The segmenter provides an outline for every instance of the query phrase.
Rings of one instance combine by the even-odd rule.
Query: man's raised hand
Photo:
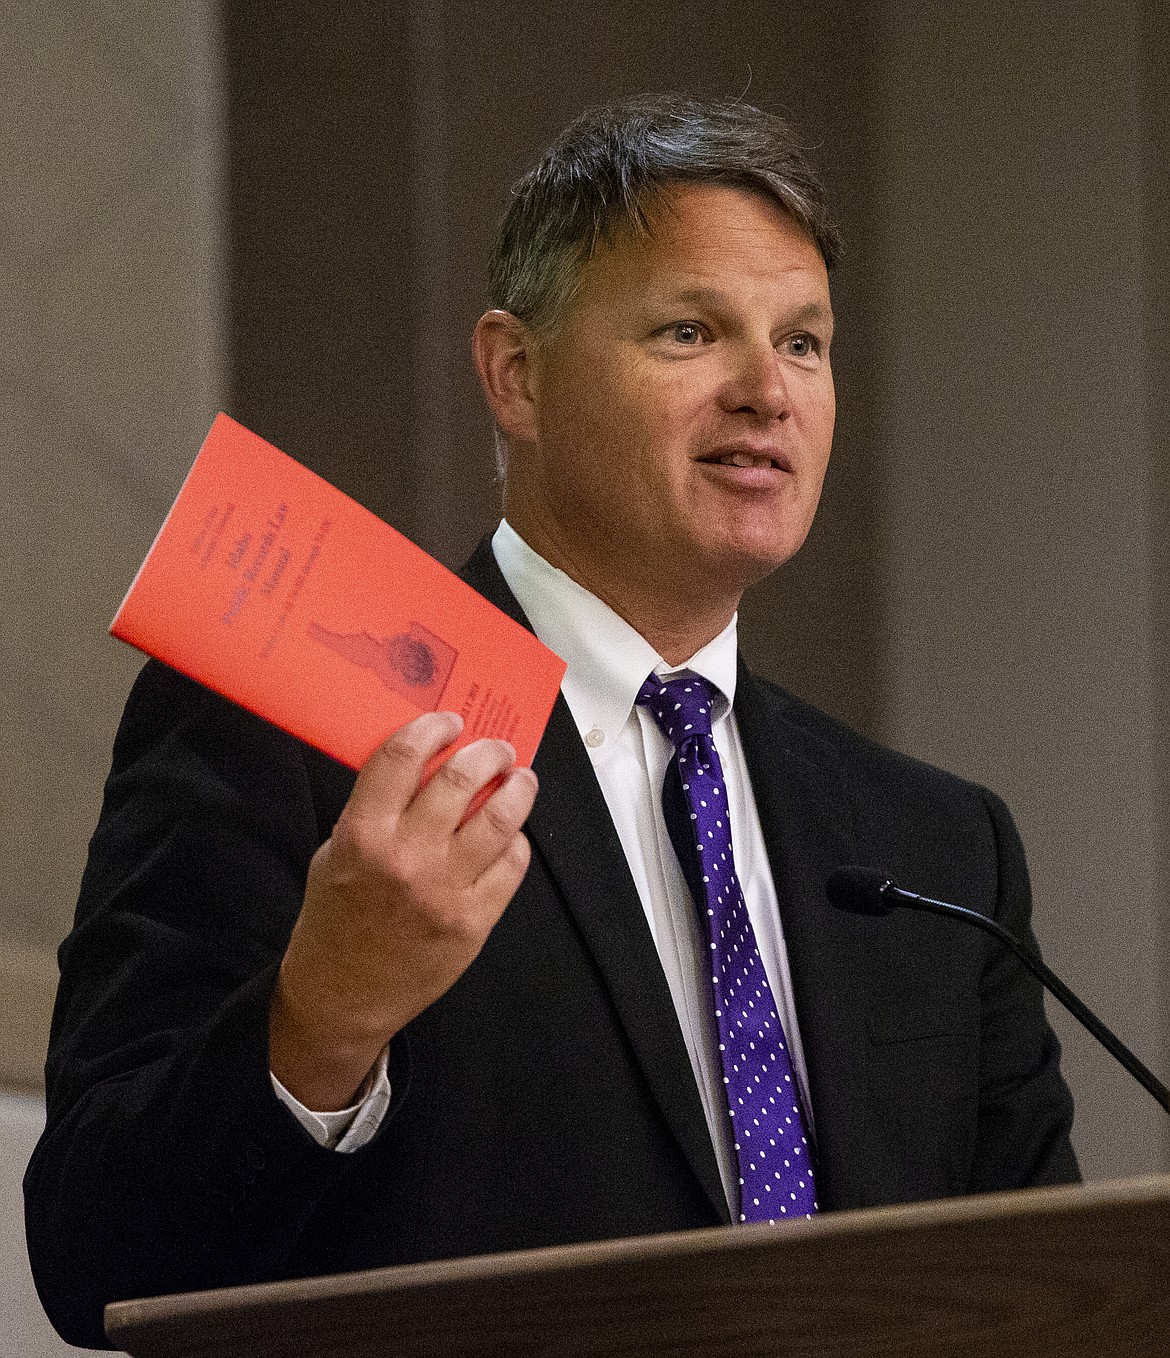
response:
[[[270,1062],[273,1073],[304,1105],[322,1112],[349,1105],[388,1039],[453,985],[473,961],[522,880],[531,851],[521,828],[536,797],[536,775],[514,766],[514,750],[503,740],[479,740],[455,752],[421,788],[423,769],[460,734],[461,720],[453,713],[430,713],[413,720],[377,749],[362,770],[332,834],[312,859],[302,908],[283,959],[270,1010]],[[465,823],[461,823],[476,795],[499,776],[504,781]]]

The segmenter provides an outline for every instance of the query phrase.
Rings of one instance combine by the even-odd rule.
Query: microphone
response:
[[[835,907],[860,915],[884,916],[900,906],[964,921],[990,934],[1011,950],[1055,997],[1120,1063],[1152,1096],[1166,1112],[1170,1114],[1170,1092],[1120,1040],[1045,964],[1034,949],[994,920],[971,909],[904,890],[878,870],[860,866],[842,866],[830,873],[825,884],[828,898]]]

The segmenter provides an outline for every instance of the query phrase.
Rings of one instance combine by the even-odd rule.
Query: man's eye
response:
[[[675,342],[685,345],[692,346],[700,344],[703,339],[702,328],[697,323],[689,322],[681,322],[672,326],[670,333]]]
[[[788,343],[790,352],[796,357],[809,357],[818,352],[818,346],[814,337],[808,334],[800,334],[791,337]]]

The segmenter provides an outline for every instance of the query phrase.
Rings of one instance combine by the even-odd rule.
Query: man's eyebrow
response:
[[[834,316],[831,308],[819,302],[809,302],[794,313],[789,319],[790,324],[801,325],[811,323],[818,323],[827,325],[831,330],[834,324]]]
[[[693,305],[697,307],[718,310],[726,308],[730,303],[728,295],[717,288],[693,287],[669,293],[663,300],[669,305]],[[834,319],[832,308],[818,301],[811,301],[786,316],[786,324],[798,325],[818,323],[833,327]]]
[[[670,305],[688,305],[715,310],[725,308],[729,303],[728,295],[718,289],[699,287],[682,288],[676,292],[672,291],[664,295],[663,300]]]

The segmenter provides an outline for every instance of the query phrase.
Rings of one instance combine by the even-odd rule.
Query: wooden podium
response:
[[[136,1358],[506,1358],[657,1358],[786,1358],[790,1355],[891,1358],[1164,1358],[1170,1354],[1170,1175],[1082,1187],[1029,1190],[961,1200],[826,1215],[811,1222],[717,1229],[378,1270],[332,1277],[118,1303],[105,1310],[108,1336]]]

